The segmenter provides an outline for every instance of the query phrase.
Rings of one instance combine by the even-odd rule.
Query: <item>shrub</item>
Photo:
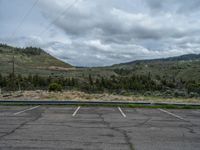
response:
[[[149,96],[153,95],[150,91],[146,91],[144,94],[144,96]]]
[[[196,98],[200,96],[199,94],[194,92],[190,92],[189,95],[190,98]]]
[[[51,83],[49,86],[49,91],[52,92],[52,91],[55,92],[62,91],[62,86],[60,84],[56,83]]]
[[[192,92],[197,93],[199,93],[200,95],[200,83],[188,83],[187,85],[188,93]]]
[[[172,98],[174,94],[173,91],[169,90],[166,90],[163,94],[164,97],[168,98]]]
[[[187,93],[185,91],[181,91],[177,90],[174,92],[174,96],[177,97],[186,97]]]

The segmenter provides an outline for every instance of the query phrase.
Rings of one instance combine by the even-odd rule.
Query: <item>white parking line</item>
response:
[[[119,106],[118,108],[123,117],[126,118],[126,115],[125,114]]]
[[[80,106],[79,106],[72,115],[74,117],[77,113],[80,108]]]
[[[29,111],[37,108],[41,106],[34,106],[36,107],[32,107],[28,109],[26,109],[22,111],[14,113],[13,115],[17,115],[27,111]]]
[[[181,120],[188,121],[186,120],[180,116],[177,115],[163,109],[157,109],[172,116],[177,118]]]

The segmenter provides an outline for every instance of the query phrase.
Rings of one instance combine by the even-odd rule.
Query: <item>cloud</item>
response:
[[[169,12],[174,13],[180,14],[187,15],[191,13],[195,13],[199,11],[200,5],[200,1],[198,0],[183,0],[179,1],[169,0],[161,0],[163,1],[157,0],[144,0],[147,5],[152,12],[157,13]]]
[[[198,19],[200,16],[200,0],[184,0],[180,1],[168,0],[127,0],[123,1],[119,0],[80,0],[74,3],[74,0],[61,0],[57,1],[53,0],[43,0],[38,3],[38,9],[43,18],[42,23],[42,28],[46,29],[46,32],[40,36],[35,31],[30,34],[28,34],[29,27],[26,32],[27,36],[23,35],[16,38],[10,39],[10,42],[18,45],[33,45],[40,46],[53,55],[74,65],[83,66],[95,66],[108,65],[136,60],[136,59],[155,58],[179,55],[189,53],[200,53],[200,28],[199,30],[200,22]],[[51,24],[50,28],[46,28]]]

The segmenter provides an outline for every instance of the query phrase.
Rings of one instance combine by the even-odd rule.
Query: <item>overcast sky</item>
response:
[[[73,65],[80,66],[102,66],[131,61],[139,59],[147,59],[174,56],[191,53],[200,53],[200,0],[39,0],[30,13],[29,13],[36,0],[0,0],[0,43],[6,43],[11,45],[20,47],[31,46],[35,46],[40,47],[54,56]],[[30,14],[24,20],[22,19],[26,14]]]

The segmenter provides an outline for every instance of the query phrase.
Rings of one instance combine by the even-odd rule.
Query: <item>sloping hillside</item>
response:
[[[18,74],[36,74],[45,75],[54,74],[59,74],[59,73],[73,68],[72,66],[59,60],[45,52],[45,51],[39,48],[28,47],[26,48],[16,48],[2,44],[0,44],[0,69],[1,73],[6,74],[8,74],[12,72],[13,60],[14,60],[15,68],[15,72]],[[14,59],[13,58],[14,55]]]
[[[122,67],[120,66],[126,67],[124,66],[128,67],[132,67],[130,66],[133,65],[141,63],[151,63],[155,62],[153,63],[160,62],[170,62],[185,61],[193,61],[198,60],[196,61],[200,60],[200,54],[185,54],[187,55],[184,55],[173,57],[164,58],[154,59],[137,60],[125,63],[122,63],[113,65],[113,67]]]
[[[85,78],[87,79],[90,74],[94,78],[103,76],[108,78],[114,75],[117,76],[131,76],[132,74],[141,75],[147,75],[150,73],[154,79],[158,78],[167,79],[176,79],[191,80],[200,81],[200,54],[191,54],[175,57],[147,60],[138,60],[127,63],[118,64],[108,67],[86,68],[75,68],[68,64],[61,61],[50,55],[43,50],[39,48],[32,48],[32,47],[21,49],[23,48],[16,48],[9,46],[0,44],[0,72],[3,74],[7,74],[12,73],[12,66],[13,56],[14,54],[15,70],[16,74],[26,75],[31,74],[36,74],[44,76],[50,76],[48,75],[70,77],[81,78]]]
[[[126,74],[133,74],[131,73],[138,74],[146,74],[150,73],[154,77],[159,76],[165,78],[177,78],[187,80],[193,80],[200,81],[200,54],[187,54],[189,55],[184,55],[176,57],[165,58],[161,59],[143,60],[138,60],[126,63],[118,64],[114,65],[110,67],[120,74],[124,72],[126,72]]]

